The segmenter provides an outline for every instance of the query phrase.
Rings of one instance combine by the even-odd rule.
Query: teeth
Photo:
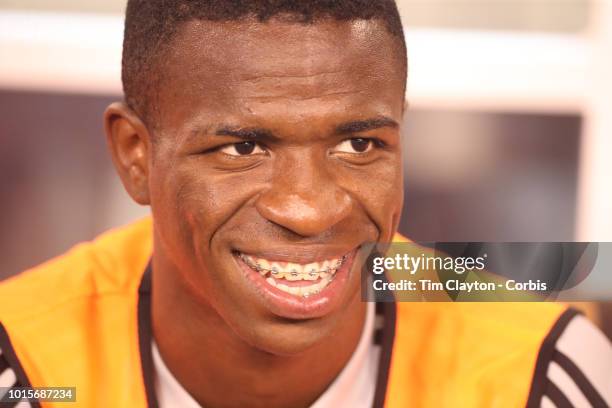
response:
[[[305,298],[318,293],[322,291],[333,279],[330,277],[325,279],[321,279],[318,283],[312,285],[299,287],[295,286],[289,286],[282,283],[271,283],[272,285],[281,290],[292,295],[305,297]],[[266,280],[270,283],[270,280],[275,281],[271,277]]]
[[[267,271],[271,269],[271,265],[270,264],[267,260],[263,259],[258,259],[257,261],[251,257],[248,258],[252,259],[252,264],[254,264],[259,265],[262,269],[263,270]]]
[[[270,274],[278,279],[285,279],[289,281],[307,280],[312,281],[318,280],[319,278],[334,274],[344,261],[345,257],[333,259],[325,260],[321,262],[315,262],[304,265],[296,263],[290,262],[284,264],[280,262],[271,262],[262,258],[256,258],[252,256],[240,254],[240,258],[253,269],[259,272],[264,276]]]
[[[279,283],[275,286],[279,289],[283,291],[291,293],[292,288],[284,284],[280,283]]]
[[[307,280],[312,281],[317,280],[320,276],[316,269],[306,269],[306,273],[302,275],[304,280]]]
[[[284,269],[287,271],[295,271],[297,274],[298,270],[300,272],[302,271],[302,267],[300,264],[294,263],[287,263],[286,267]]]
[[[268,265],[270,265],[270,268],[272,271],[273,272],[277,271],[279,273],[284,273],[285,271],[279,263],[275,262],[272,262]],[[255,261],[259,262],[260,259],[259,258]]]
[[[318,273],[318,272],[320,268],[318,263],[316,262],[312,263],[310,263],[304,266],[304,271],[310,274],[314,272],[314,274]]]
[[[346,260],[346,256],[339,258],[329,259],[319,262],[313,262],[304,265],[292,262],[285,263],[269,261],[263,258],[257,258],[249,255],[241,254],[239,256],[249,267],[258,272],[263,276],[268,276],[266,280],[269,284],[276,287],[281,290],[294,295],[299,296],[307,297],[318,293],[326,287],[333,279],[337,271]],[[305,286],[289,286],[279,282],[280,280],[291,281],[298,281],[302,280],[316,282],[311,285]]]

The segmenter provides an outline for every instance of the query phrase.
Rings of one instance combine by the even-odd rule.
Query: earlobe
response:
[[[145,125],[132,109],[122,102],[115,102],[108,106],[104,115],[105,132],[112,159],[126,190],[133,200],[142,205],[150,205],[149,188],[149,157],[151,145],[150,135]]]

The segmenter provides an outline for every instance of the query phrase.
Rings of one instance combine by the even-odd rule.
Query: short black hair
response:
[[[150,103],[151,92],[159,83],[161,66],[160,57],[181,25],[191,20],[224,21],[236,21],[253,16],[263,23],[276,15],[288,15],[296,18],[299,23],[310,24],[322,19],[327,18],[343,21],[379,19],[391,34],[399,39],[403,55],[407,53],[400,16],[394,0],[190,0],[128,0],[126,12],[122,62],[122,79],[125,101],[145,122],[151,110],[156,110]]]

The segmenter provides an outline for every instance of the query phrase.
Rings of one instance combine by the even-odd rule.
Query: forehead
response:
[[[375,20],[342,22],[329,20],[308,24],[273,19],[265,23],[249,20],[228,22],[191,21],[185,24],[174,38],[163,64],[164,79],[158,92],[163,121],[176,124],[202,120],[230,122],[266,120],[270,122],[295,123],[309,118],[312,122],[366,116],[382,115],[400,118],[404,94],[404,62],[399,40],[388,33],[383,24]]]

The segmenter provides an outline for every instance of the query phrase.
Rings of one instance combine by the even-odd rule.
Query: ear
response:
[[[126,190],[133,200],[142,205],[150,205],[149,188],[149,155],[151,151],[151,142],[150,135],[145,125],[132,109],[122,102],[115,102],[108,106],[104,114],[104,120],[107,143],[111,153],[114,165]]]

